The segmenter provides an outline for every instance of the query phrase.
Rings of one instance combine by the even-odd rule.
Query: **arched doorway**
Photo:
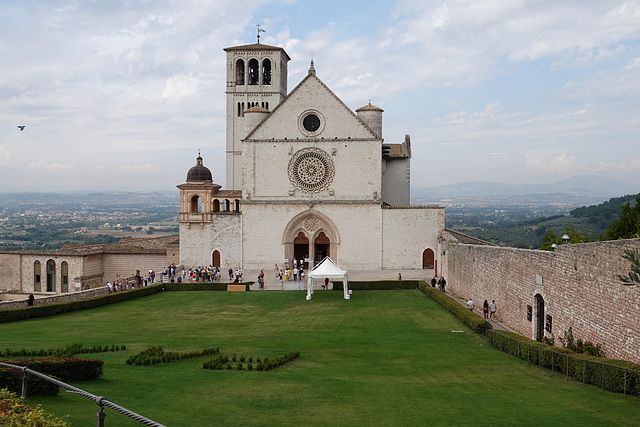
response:
[[[534,335],[535,340],[541,342],[544,336],[545,318],[545,305],[543,297],[539,294],[536,294],[534,298],[534,314],[535,312],[534,324],[535,328]]]
[[[47,282],[47,286],[46,291],[49,292],[55,292],[55,282],[56,268],[55,261],[51,259],[47,261],[46,266]]]
[[[317,264],[325,258],[325,257],[330,256],[330,240],[324,232],[320,232],[316,238],[314,242],[315,263]]]
[[[309,257],[309,240],[307,236],[301,231],[297,235],[294,240],[294,258],[304,263],[304,259]],[[306,264],[303,264],[305,269],[308,267]]]
[[[434,269],[435,265],[434,261],[435,259],[434,255],[434,251],[431,249],[426,249],[423,253],[422,268],[425,269]]]
[[[214,267],[220,268],[220,253],[218,250],[214,250],[212,254],[212,264],[210,264]]]

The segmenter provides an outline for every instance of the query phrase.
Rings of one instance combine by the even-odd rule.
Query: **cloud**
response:
[[[636,159],[631,159],[624,162],[608,162],[600,161],[596,170],[598,171],[605,172],[616,171],[625,172],[636,171],[640,171],[640,158],[634,158]]]
[[[143,170],[158,170],[160,166],[149,164],[148,163],[143,165],[129,166],[120,166],[116,169],[128,170],[132,171]]]
[[[545,174],[560,175],[565,175],[569,176],[581,173],[586,170],[586,165],[579,163],[575,155],[571,155],[562,149],[554,149],[552,150],[533,150],[525,152],[525,167],[530,174],[537,175]]]
[[[26,166],[31,169],[50,170],[58,170],[71,169],[75,167],[72,165],[57,163],[49,164],[43,161],[38,161],[32,162]]]

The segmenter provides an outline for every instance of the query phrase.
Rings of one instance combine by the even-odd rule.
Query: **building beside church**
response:
[[[226,190],[216,183],[200,155],[188,173],[186,183],[180,185],[180,264],[186,267],[207,265],[251,269],[269,268],[288,259],[305,259],[316,263],[329,255],[344,268],[358,270],[435,268],[438,260],[438,238],[445,225],[444,208],[439,206],[410,206],[410,174],[411,142],[408,134],[399,143],[385,143],[382,131],[382,109],[369,103],[353,112],[317,77],[313,59],[307,75],[291,92],[287,94],[287,65],[290,58],[282,48],[257,43],[226,48],[226,123]]]

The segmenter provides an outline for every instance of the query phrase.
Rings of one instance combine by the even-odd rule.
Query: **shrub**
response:
[[[562,373],[575,380],[601,387],[606,390],[620,393],[625,392],[626,383],[626,393],[640,395],[640,365],[631,362],[592,356],[574,351],[563,347],[555,347],[526,338],[514,333],[503,331],[489,331],[487,338],[490,345],[502,351],[534,364]]]
[[[71,424],[47,414],[42,410],[40,406],[33,408],[27,406],[18,395],[7,390],[0,389],[0,425],[7,426],[27,426],[50,427],[71,427]]]
[[[127,358],[126,364],[132,365],[145,366],[162,363],[172,362],[178,360],[183,360],[212,355],[219,353],[219,348],[210,348],[199,351],[195,351],[183,353],[173,352],[166,352],[160,347],[151,347]]]
[[[52,316],[58,314],[93,308],[124,301],[132,300],[137,298],[154,294],[163,291],[162,283],[124,291],[122,291],[90,298],[62,303],[58,303],[10,309],[0,310],[0,323],[35,318]]]
[[[475,332],[481,334],[485,334],[486,324],[484,319],[479,315],[469,310],[461,304],[455,299],[431,286],[424,281],[420,281],[419,289],[429,297],[438,303],[444,308],[450,312],[460,320],[471,328]]]
[[[414,280],[384,280],[382,281],[349,281],[348,284],[349,289],[356,290],[395,290],[418,289],[420,281]],[[332,281],[333,286],[333,290],[338,290],[343,291],[343,281]]]

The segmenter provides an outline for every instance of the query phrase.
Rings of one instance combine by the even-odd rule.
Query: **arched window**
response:
[[[223,202],[223,211],[225,212],[229,212],[230,210],[230,203],[228,199],[225,199]]]
[[[212,211],[215,212],[221,211],[220,210],[220,203],[218,199],[214,199],[213,202],[213,207]]]
[[[55,260],[49,259],[46,264],[46,273],[47,277],[46,290],[48,292],[55,292],[56,290],[55,284],[56,272]]]
[[[65,260],[61,264],[61,292],[65,292],[64,293],[68,292],[68,264]]]
[[[239,101],[237,104],[237,116],[240,117],[241,117],[242,113],[241,104]]]
[[[237,200],[234,200],[234,206],[233,210],[234,212],[238,212],[240,211],[239,206],[239,202],[240,204],[239,200],[235,199]]]
[[[244,60],[240,59],[239,58],[236,62],[236,85],[244,85],[245,83],[245,65]]]
[[[191,198],[190,209],[189,213],[201,213],[202,211],[202,203],[201,198],[197,195],[196,195]]]
[[[263,84],[266,85],[270,85],[271,83],[271,61],[268,59],[264,59],[262,63],[262,68]]]
[[[39,292],[41,291],[41,265],[40,261],[35,261],[34,264],[34,291]]]
[[[251,85],[257,85],[259,82],[259,65],[258,60],[254,58],[254,59],[249,60],[249,71],[248,84]]]

